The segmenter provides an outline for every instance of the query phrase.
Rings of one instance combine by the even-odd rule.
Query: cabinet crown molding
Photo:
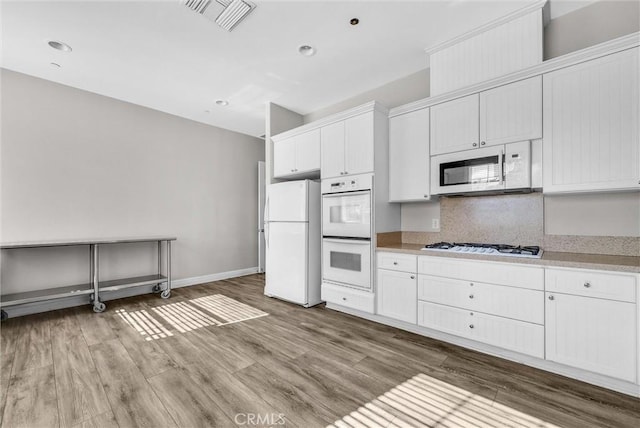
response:
[[[535,2],[496,19],[451,39],[445,41],[431,47],[423,49],[428,56],[434,53],[470,38],[483,33],[532,12],[544,7],[547,3],[547,0],[539,0]]]
[[[537,65],[474,85],[431,97],[393,108],[389,112],[389,117],[397,116],[476,93],[539,75],[618,52],[640,46],[640,32],[636,32],[589,47],[558,57],[549,60]]]
[[[276,142],[299,135],[312,130],[337,122],[372,111],[377,111],[385,115],[389,115],[389,109],[377,101],[371,101],[366,103],[341,112],[337,113],[331,115],[303,125],[276,135],[271,137],[272,141]]]

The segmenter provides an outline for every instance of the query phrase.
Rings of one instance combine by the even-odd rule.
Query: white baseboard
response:
[[[226,279],[244,276],[258,273],[259,269],[258,267],[252,267],[238,270],[223,272],[177,280],[172,281],[172,288],[178,288],[211,282]]]
[[[77,296],[15,306],[14,307],[2,308],[6,311],[10,318],[20,316],[85,305],[89,306],[89,296]],[[172,288],[178,288],[200,284],[214,281],[250,275],[258,272],[258,267],[254,267],[243,269],[217,273],[201,276],[181,279],[172,281]],[[101,301],[106,302],[117,299],[151,293],[154,286],[150,285],[109,292],[101,296]]]

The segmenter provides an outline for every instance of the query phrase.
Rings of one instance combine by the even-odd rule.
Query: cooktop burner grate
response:
[[[539,246],[517,246],[502,244],[465,243],[456,243],[440,242],[438,243],[426,245],[422,250],[431,251],[438,251],[458,253],[496,255],[516,257],[541,258],[543,252]]]

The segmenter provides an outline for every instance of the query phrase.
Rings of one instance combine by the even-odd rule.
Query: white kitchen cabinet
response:
[[[431,155],[435,155],[521,141],[540,139],[542,135],[542,76],[535,77],[512,83],[436,105],[431,107],[431,127],[430,138]]]
[[[374,112],[370,112],[350,118],[345,121],[345,175],[350,175],[370,172],[374,172]]]
[[[467,96],[430,107],[430,137],[431,155],[435,155],[452,152],[460,151],[479,147],[479,94],[474,94]]]
[[[429,177],[430,173],[429,148],[429,132],[430,112],[429,107],[389,118],[389,201],[394,202],[417,201],[429,198]]]
[[[637,306],[636,305],[637,275],[600,272],[577,269],[561,269],[547,268],[545,274],[547,287],[546,298],[546,359],[586,370],[636,383],[638,357],[637,351],[638,331]]]
[[[511,319],[423,301],[418,301],[418,325],[439,331],[522,353],[540,358],[544,358],[544,326]]]
[[[367,112],[321,128],[321,177],[326,178],[371,172],[374,170],[374,112]]]
[[[581,192],[634,189],[640,189],[639,82],[639,49],[637,47],[544,74],[543,185],[544,193]]]
[[[417,299],[416,297],[417,277],[415,273],[378,269],[377,274],[377,314],[401,321],[416,324]]]
[[[280,141],[274,142],[274,149],[273,153],[274,161],[274,177],[283,177],[308,173],[320,170],[320,129],[315,129]]]
[[[345,167],[344,161],[345,155],[345,121],[340,121],[321,128],[321,178],[333,177],[337,176],[344,175]]]
[[[480,93],[480,146],[487,146],[500,145],[513,142],[538,139],[542,138],[542,76],[537,76],[505,85]]]
[[[296,163],[296,152],[295,141],[296,137],[292,137],[281,141],[274,142],[273,151],[274,177],[278,177],[287,176],[295,173]]]
[[[451,259],[446,257],[418,256],[418,284],[417,288],[418,310],[418,325],[471,339],[484,343],[530,355],[540,358],[544,358],[544,268],[508,263],[496,263],[484,261]]]

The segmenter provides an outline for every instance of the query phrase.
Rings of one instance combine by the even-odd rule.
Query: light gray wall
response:
[[[544,30],[544,59],[549,59],[591,46],[625,35],[640,31],[640,1],[634,0],[618,1],[614,0],[596,1],[596,2],[550,21]],[[551,0],[552,5],[557,0]]]
[[[563,235],[614,236],[640,236],[640,205],[637,194],[611,194],[545,197],[545,233]],[[545,38],[544,43],[546,59],[587,47],[627,34],[640,31],[640,2],[634,0],[628,1],[613,1],[605,0],[596,2],[550,21],[545,29]],[[355,106],[371,100],[377,100],[391,108],[418,100],[429,96],[429,69],[424,69],[416,73],[311,113],[304,116],[306,123]],[[439,230],[432,228],[432,219],[440,217],[440,204],[437,199],[431,202],[402,204],[401,218],[403,231],[419,231],[434,232]],[[615,225],[608,221],[608,217],[615,221]],[[612,217],[605,212],[616,212]],[[586,217],[580,213],[591,212]],[[580,221],[574,221],[579,215]]]
[[[1,203],[0,238],[4,241],[175,234],[173,269],[174,279],[182,279],[257,267],[257,161],[264,159],[264,145],[262,140],[14,72],[1,70],[1,92],[2,122],[0,154]],[[31,290],[59,284],[83,283],[88,280],[87,247],[3,251],[1,277],[2,293]],[[101,252],[103,278],[154,273],[157,265],[154,244],[132,244],[105,248]]]
[[[428,97],[430,92],[430,78],[429,69],[427,68],[363,93],[356,96],[339,102],[335,104],[308,114],[304,116],[304,123],[308,123],[322,118],[374,100],[379,102],[388,108],[392,108]]]
[[[551,235],[619,236],[629,236],[640,237],[640,193],[631,192],[627,193],[588,194],[580,195],[546,196],[544,201],[545,225],[545,233]]]

